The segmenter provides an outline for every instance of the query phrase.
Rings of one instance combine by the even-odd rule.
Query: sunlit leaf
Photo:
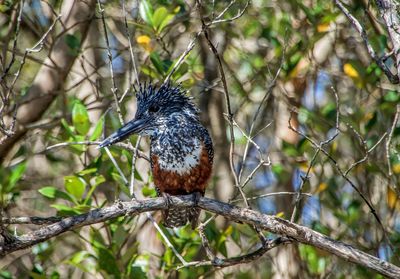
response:
[[[91,141],[95,141],[95,140],[99,139],[103,131],[104,123],[104,116],[102,116],[97,123],[89,140]]]
[[[71,257],[70,257],[69,261],[76,264],[79,263],[80,263],[87,258],[91,256],[91,254],[89,252],[85,251],[80,251],[76,253]]]
[[[317,27],[317,31],[320,32],[328,32],[330,28],[330,23],[321,23],[323,24],[319,24]]]
[[[81,178],[76,176],[65,176],[64,179],[64,185],[67,192],[71,194],[77,199],[81,199],[85,191],[86,186],[86,182]]]
[[[69,215],[67,216],[79,214],[81,213],[77,210],[69,206],[62,204],[52,204],[51,207],[55,208],[58,212],[59,215]]]
[[[400,99],[400,92],[394,91],[388,91],[384,96],[384,100],[387,102],[398,102]]]
[[[149,187],[145,186],[143,187],[142,188],[142,194],[146,197],[156,197],[157,195],[157,194],[154,188]]]
[[[72,129],[68,124],[66,120],[63,118],[62,120],[61,118],[61,123],[62,125],[69,135],[70,136],[74,137],[75,135],[74,131]]]
[[[152,4],[147,0],[142,0],[141,2],[140,0],[139,11],[140,15],[145,22],[150,25],[153,26],[152,18],[153,16],[153,11]]]
[[[11,172],[8,189],[10,191],[22,177],[25,172],[26,168],[26,162],[21,162],[23,163],[19,163],[17,166],[13,167]]]
[[[77,174],[81,175],[79,176],[84,176],[84,175],[96,173],[99,170],[96,168],[89,168],[85,169],[81,171],[80,170]]]
[[[275,216],[281,218],[283,218],[285,215],[283,211],[276,213]]]
[[[323,182],[319,184],[317,189],[316,192],[317,193],[323,192],[324,191],[328,188],[328,184],[324,182]]]
[[[400,174],[400,162],[396,162],[398,163],[393,164],[392,169],[393,173],[396,174]]]
[[[387,201],[389,208],[394,209],[396,207],[400,208],[400,199],[396,192],[390,187],[388,187],[387,196]]]
[[[51,186],[45,186],[38,190],[39,192],[39,193],[48,198],[54,199],[57,198],[63,199],[72,202],[74,202],[74,198],[69,195],[69,194],[62,191],[61,191],[55,187]]]
[[[141,35],[136,38],[137,43],[144,48],[147,52],[151,52],[153,49],[151,42],[151,38],[149,36],[145,35]]]
[[[343,69],[344,73],[348,76],[352,78],[358,78],[360,77],[358,72],[350,63],[346,63],[345,65],[344,63]]]
[[[165,18],[161,23],[159,27],[158,28],[159,32],[160,32],[172,21],[175,16],[176,15],[171,14],[168,14]]]
[[[75,102],[75,103],[72,110],[72,121],[76,131],[82,135],[86,135],[90,128],[89,116],[86,108],[83,104],[79,102]]]
[[[168,11],[165,7],[161,6],[162,7],[157,8],[154,13],[152,19],[153,25],[155,29],[159,30],[159,27],[161,23],[162,23],[167,16],[168,15]]]

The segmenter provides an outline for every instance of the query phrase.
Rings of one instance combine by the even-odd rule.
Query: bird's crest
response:
[[[136,95],[138,106],[139,115],[142,110],[148,110],[152,106],[156,105],[158,107],[163,109],[180,110],[187,108],[194,114],[197,115],[199,111],[196,107],[192,102],[192,98],[187,95],[180,85],[174,86],[169,83],[165,83],[158,87],[152,84],[141,84],[139,90]]]

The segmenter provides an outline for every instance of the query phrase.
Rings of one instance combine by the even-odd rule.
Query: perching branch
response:
[[[400,268],[390,263],[370,255],[342,242],[334,240],[322,234],[311,229],[274,216],[263,214],[253,210],[239,207],[208,198],[201,198],[196,206],[202,209],[223,216],[235,222],[242,222],[270,232],[279,235],[285,236],[297,242],[316,247],[329,253],[334,254],[340,258],[375,271],[390,278],[400,278]],[[129,202],[118,202],[111,206],[93,210],[87,213],[75,216],[64,218],[60,221],[23,235],[10,238],[2,238],[2,242],[0,248],[0,255],[3,256],[15,251],[28,248],[35,244],[45,241],[63,233],[85,226],[106,221],[113,218],[128,215],[137,215],[144,212],[167,209],[167,204],[163,198],[155,198],[144,200],[133,200]],[[178,207],[195,206],[192,195],[185,196],[175,196],[171,197],[169,207]],[[7,219],[2,219],[5,224]]]

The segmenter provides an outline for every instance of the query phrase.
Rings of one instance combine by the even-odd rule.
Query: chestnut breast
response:
[[[167,163],[161,159],[158,155],[154,154],[151,155],[151,159],[152,171],[155,185],[162,194],[164,192],[173,195],[182,195],[194,192],[199,192],[204,194],[207,183],[211,175],[212,169],[212,161],[209,155],[209,152],[203,143],[200,143],[197,147],[180,157],[180,160],[175,160],[172,156],[172,160]]]

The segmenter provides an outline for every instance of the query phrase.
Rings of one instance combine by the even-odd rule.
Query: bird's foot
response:
[[[162,193],[161,194],[163,198],[164,196],[165,202],[165,203],[168,209],[169,209],[172,203],[172,199],[170,194],[164,192]]]
[[[194,192],[193,195],[193,200],[194,206],[198,206],[198,204],[200,200],[200,198],[204,195],[200,192]]]

